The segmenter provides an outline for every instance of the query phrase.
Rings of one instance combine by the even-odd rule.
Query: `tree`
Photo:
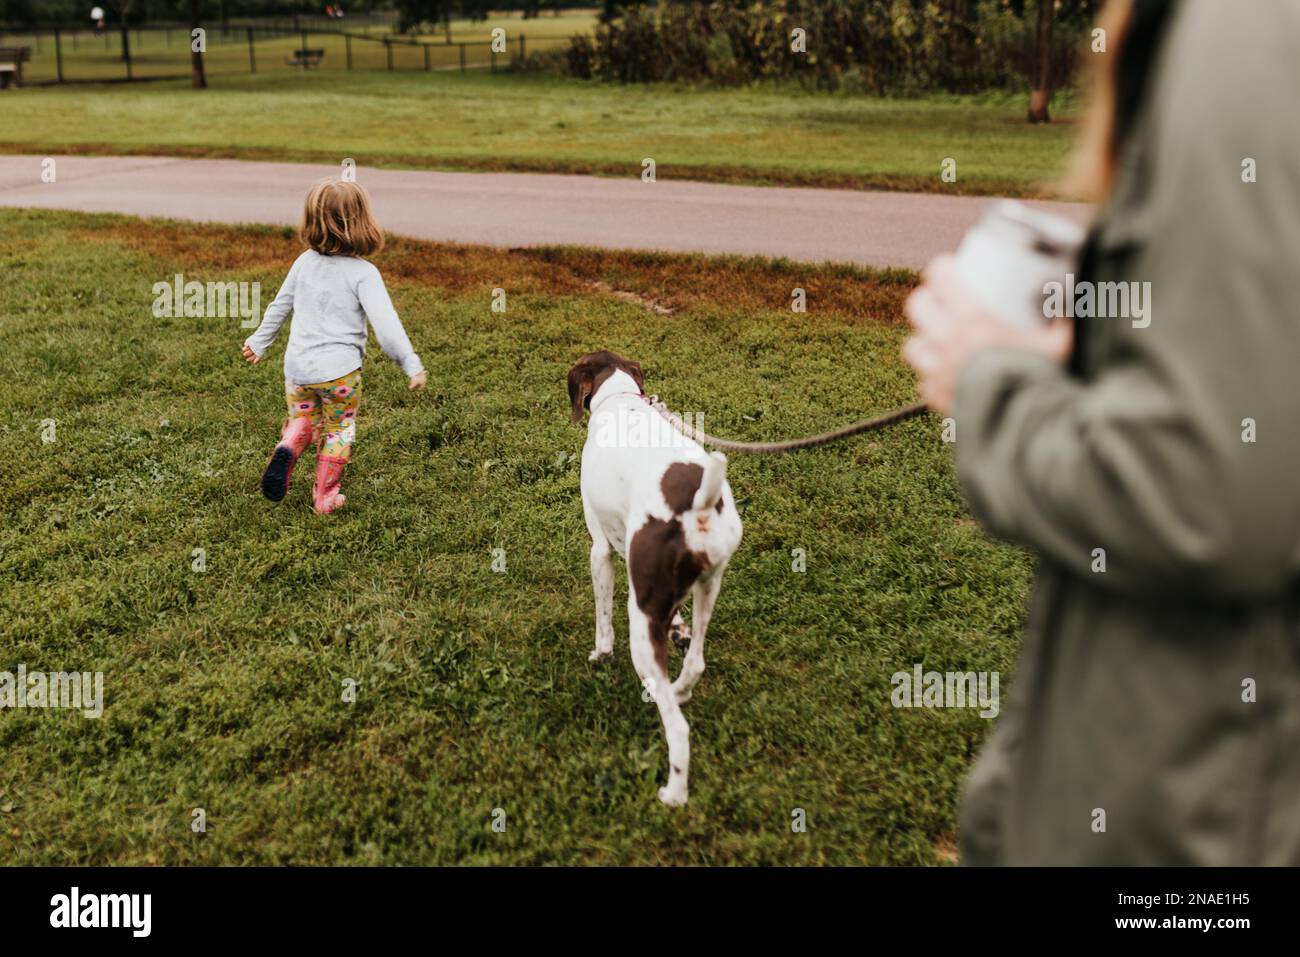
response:
[[[422,23],[435,24],[442,21],[447,32],[448,40],[450,40],[450,23],[454,10],[453,0],[397,0],[395,5],[399,14],[399,32],[406,33]]]
[[[1031,91],[1027,118],[1029,123],[1043,123],[1050,122],[1049,107],[1051,92],[1051,55],[1054,0],[1037,0],[1036,65],[1037,81]]]
[[[30,25],[35,23],[38,18],[32,4],[31,0],[0,0],[0,23],[19,25]]]
[[[119,15],[121,42],[121,60],[128,63],[130,59],[129,40],[129,32],[127,20],[132,0],[113,0],[113,6]]]
[[[599,19],[601,23],[608,23],[616,19],[622,14],[625,0],[603,0],[603,4]]]
[[[191,33],[191,49],[192,85],[193,89],[202,89],[207,88],[203,55]],[[190,19],[192,30],[200,28],[200,0],[189,0]]]

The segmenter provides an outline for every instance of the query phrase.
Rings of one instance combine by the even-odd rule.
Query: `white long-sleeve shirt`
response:
[[[411,377],[425,368],[412,347],[376,266],[357,257],[325,256],[309,249],[297,258],[274,300],[268,305],[261,324],[245,342],[260,358],[273,342],[287,315],[293,314],[283,368],[288,381],[299,385],[333,381],[361,367],[367,340],[366,323],[368,319],[383,350]]]

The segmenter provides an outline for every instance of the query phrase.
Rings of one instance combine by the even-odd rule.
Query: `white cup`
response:
[[[1052,282],[1065,283],[1066,277],[1076,266],[1085,235],[1083,228],[1068,219],[1038,210],[1015,201],[1005,200],[990,205],[977,224],[966,233],[956,253],[957,272],[971,295],[982,308],[1010,326],[1022,329],[1038,329],[1046,320],[1044,313],[1045,286]]]

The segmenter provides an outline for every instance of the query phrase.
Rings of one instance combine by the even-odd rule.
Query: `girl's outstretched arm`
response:
[[[384,352],[397,363],[408,377],[414,379],[424,371],[423,364],[413,348],[397,314],[378,270],[372,267],[358,284],[357,291],[358,298]]]
[[[275,299],[268,305],[261,324],[244,342],[244,355],[251,362],[256,362],[262,357],[273,342],[281,326],[293,308],[297,272],[301,261],[301,256],[291,268]]]

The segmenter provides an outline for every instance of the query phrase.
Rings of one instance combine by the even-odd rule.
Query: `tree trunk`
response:
[[[1037,33],[1037,81],[1030,93],[1029,109],[1027,118],[1029,123],[1043,123],[1050,122],[1049,110],[1050,90],[1051,44],[1054,0],[1038,0]]]
[[[200,0],[190,0],[191,44],[192,88],[197,89],[206,89],[206,80],[203,53],[194,49],[194,40],[192,31],[200,27]]]

